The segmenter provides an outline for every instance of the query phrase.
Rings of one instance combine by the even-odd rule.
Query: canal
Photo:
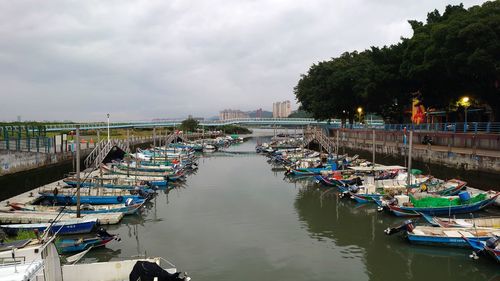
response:
[[[276,169],[266,162],[267,158],[253,153],[257,139],[251,139],[240,145],[231,147],[228,153],[215,153],[200,159],[199,171],[188,177],[186,184],[168,192],[160,192],[142,215],[125,218],[122,224],[109,227],[109,231],[120,235],[123,241],[110,243],[107,247],[91,251],[85,261],[104,261],[140,255],[165,257],[190,274],[195,281],[222,280],[447,280],[499,280],[498,266],[485,257],[476,262],[468,259],[469,250],[416,246],[412,246],[398,236],[386,236],[382,231],[387,227],[402,221],[384,213],[378,213],[374,205],[357,205],[353,202],[339,199],[334,193],[319,188],[313,182],[284,180],[283,171]]]

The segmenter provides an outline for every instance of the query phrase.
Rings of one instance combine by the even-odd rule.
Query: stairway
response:
[[[321,129],[317,127],[307,127],[304,131],[304,147],[314,140],[316,140],[323,148],[326,151],[330,154],[335,152],[336,145],[335,144],[331,139],[329,139]]]
[[[111,139],[109,142],[107,139],[103,139],[98,143],[92,151],[87,157],[84,161],[85,166],[88,168],[92,166],[97,168],[100,163],[104,160],[111,150],[115,147],[117,147],[126,153],[130,153],[130,148],[127,141],[123,140]]]
[[[185,137],[183,133],[179,133],[173,132],[170,134],[169,134],[166,140],[166,144],[170,144],[172,142],[176,139],[179,138],[184,142],[188,142],[187,138]]]

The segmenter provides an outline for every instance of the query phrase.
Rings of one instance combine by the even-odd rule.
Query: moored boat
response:
[[[442,197],[432,197],[430,196],[419,200],[417,199],[410,199],[413,197],[407,196],[400,196],[398,201],[386,202],[379,200],[376,201],[378,205],[384,206],[392,213],[397,216],[404,216],[414,217],[422,215],[420,214],[433,215],[446,215],[450,216],[454,214],[469,213],[483,209],[494,203],[497,198],[500,194],[500,192],[488,192],[484,193],[481,193],[467,199],[458,196]],[[402,202],[401,198],[408,198]]]
[[[57,233],[61,235],[80,234],[90,233],[96,226],[98,222],[96,218],[90,219],[74,221],[70,220],[52,223],[45,223],[23,224],[8,224],[0,225],[0,227],[6,234],[15,236],[20,231],[37,231],[41,233],[48,229],[50,233]]]
[[[56,239],[55,244],[57,249],[60,254],[65,254],[84,251],[92,247],[92,248],[101,247],[114,240],[119,240],[119,237],[116,235],[112,235],[102,228],[100,228],[97,233],[96,237],[84,238]]]
[[[467,228],[448,228],[440,227],[438,228],[430,226],[414,226],[412,221],[408,220],[398,227],[390,228],[386,229],[384,232],[389,235],[403,231],[404,231],[406,237],[410,243],[417,244],[434,245],[456,247],[467,247],[468,245],[466,241],[461,237],[471,238],[480,241],[485,241],[495,236],[500,236],[500,230],[493,228],[483,228],[479,227]]]
[[[90,214],[113,213],[122,213],[125,215],[129,215],[137,213],[147,200],[142,199],[138,200],[134,200],[128,199],[125,203],[121,204],[101,205],[97,205],[83,204],[80,210],[81,214]],[[18,203],[9,203],[9,205],[12,209],[22,211],[54,212],[74,213],[78,212],[76,206],[52,206],[34,205],[30,205]]]
[[[481,227],[500,228],[500,217],[488,217],[466,218],[453,218],[435,217],[424,214],[421,216],[429,223],[434,226],[447,227]]]

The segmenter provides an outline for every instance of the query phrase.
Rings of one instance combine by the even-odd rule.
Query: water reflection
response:
[[[474,262],[468,259],[469,250],[421,246],[412,246],[401,237],[386,236],[382,231],[389,225],[399,223],[399,219],[377,212],[375,206],[370,204],[357,204],[353,201],[339,198],[336,191],[331,191],[320,188],[314,183],[300,180],[294,182],[301,185],[294,204],[299,219],[310,234],[310,237],[319,241],[331,241],[331,247],[343,247],[342,254],[345,259],[362,257],[371,280],[398,280],[402,278],[410,280],[440,279],[447,280],[487,280],[496,276],[495,267],[488,262]]]

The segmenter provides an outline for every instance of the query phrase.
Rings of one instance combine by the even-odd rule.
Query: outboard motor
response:
[[[404,230],[409,231],[407,232],[412,232],[414,228],[412,220],[406,220],[400,226],[394,227],[388,227],[388,228],[384,230],[384,233],[388,235],[392,235],[392,234],[400,232]]]
[[[498,236],[494,236],[492,237],[485,242],[487,243],[485,243],[488,248],[495,249],[499,244],[500,246],[500,237]]]
[[[125,206],[129,206],[132,205],[133,201],[133,199],[132,198],[128,198],[125,203]]]
[[[118,235],[114,235],[107,232],[103,227],[99,227],[96,233],[97,236],[101,238],[109,238],[111,237],[115,239],[113,240],[120,241],[121,241],[121,239]]]

